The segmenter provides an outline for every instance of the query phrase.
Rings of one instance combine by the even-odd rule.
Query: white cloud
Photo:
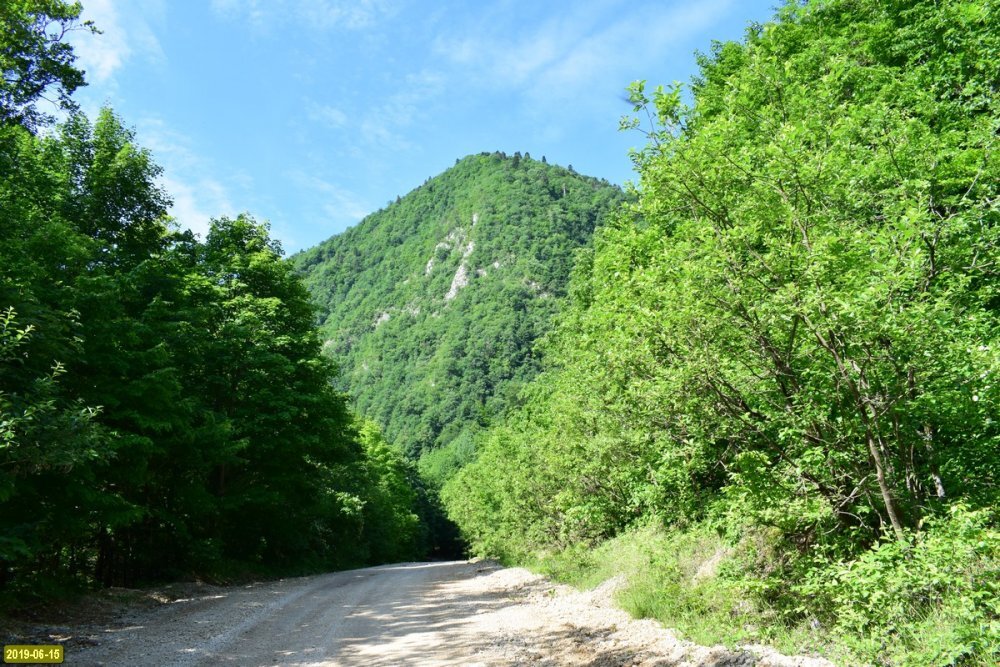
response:
[[[359,128],[361,138],[366,144],[401,150],[411,148],[412,144],[399,133],[393,131],[384,117],[374,118],[365,117]]]
[[[362,140],[367,144],[397,150],[411,149],[414,144],[403,136],[407,129],[420,122],[428,113],[428,102],[439,95],[446,85],[446,80],[441,74],[427,69],[406,76],[398,91],[389,96],[382,102],[365,111],[359,129]]]
[[[577,4],[528,32],[518,32],[515,26],[495,22],[474,36],[455,38],[439,38],[433,46],[437,53],[466,71],[468,79],[487,86],[498,86],[522,91],[534,97],[556,102],[581,98],[581,92],[591,91],[597,85],[623,88],[627,82],[625,72],[644,62],[657,62],[677,42],[690,34],[695,34],[723,14],[733,0],[714,0],[700,3],[675,3],[671,6],[651,3],[639,11],[622,12],[612,5]]]
[[[111,0],[91,0],[82,14],[83,20],[92,20],[103,34],[95,35],[82,31],[71,38],[72,43],[80,65],[86,72],[91,82],[102,83],[110,79],[114,72],[119,69],[132,52],[120,23],[117,11]]]
[[[224,216],[233,216],[238,212],[229,195],[231,188],[214,177],[212,167],[192,147],[195,143],[183,134],[172,130],[159,118],[145,118],[139,124],[137,130],[137,141],[153,153],[154,160],[165,169],[159,181],[173,200],[170,213],[181,228],[189,229],[203,236],[208,232],[210,218]],[[235,174],[234,181],[239,186],[247,186],[245,174]]]
[[[216,14],[231,19],[244,19],[257,29],[266,30],[272,24],[291,20],[312,29],[327,30],[338,28],[357,30],[375,25],[383,17],[394,13],[394,6],[387,0],[266,0],[212,0],[211,7]]]
[[[268,22],[268,15],[267,6],[262,7],[258,0],[212,0],[211,7],[216,14],[232,19],[244,19],[253,26],[257,28],[265,28]],[[282,0],[276,2],[268,3],[272,8],[285,5]]]
[[[302,172],[295,172],[290,175],[291,179],[303,187],[321,193],[326,200],[320,205],[323,213],[328,216],[331,222],[352,224],[357,222],[367,215],[373,210],[371,206],[362,200],[354,193],[346,188],[313,175],[306,174]]]
[[[404,136],[407,131],[426,117],[428,102],[440,94],[446,83],[445,78],[435,71],[423,70],[406,76],[400,83],[396,91],[379,100],[375,100],[362,109],[353,109],[348,113],[338,107],[322,104],[309,100],[304,105],[304,117],[330,129],[345,130],[342,137],[351,144],[349,150],[352,157],[362,157],[371,147],[398,150],[412,149],[415,144]],[[301,140],[309,142],[309,130],[300,134]]]
[[[309,102],[306,106],[306,114],[309,119],[320,123],[331,128],[344,128],[348,123],[348,117],[346,113],[336,107]]]
[[[113,87],[115,74],[134,56],[138,55],[152,62],[163,62],[166,58],[164,52],[150,25],[150,20],[162,19],[164,8],[161,0],[147,0],[131,3],[125,13],[119,13],[120,4],[116,5],[113,0],[88,0],[80,18],[94,22],[101,33],[96,35],[82,29],[71,34],[69,39],[78,58],[78,65],[85,70],[88,82]]]
[[[198,144],[190,137],[171,128],[161,118],[145,117],[137,125],[137,142],[152,152],[154,161],[165,169],[158,181],[173,201],[169,213],[181,229],[189,229],[204,239],[210,227],[211,218],[234,217],[247,210],[260,221],[268,220],[271,224],[271,238],[279,240],[284,248],[295,248],[294,229],[281,219],[281,211],[263,202],[252,175],[244,169],[222,171],[215,162],[202,155],[197,148]]]
[[[205,178],[192,182],[186,182],[165,174],[161,179],[161,183],[173,200],[173,204],[170,209],[170,214],[182,229],[189,229],[204,238],[209,230],[210,219],[226,215],[233,216],[235,212],[230,204],[225,192],[225,188],[218,182]]]
[[[241,6],[247,4],[245,1],[237,0],[211,0],[210,4],[213,11],[219,14],[223,14],[228,15],[237,13],[240,10]]]
[[[140,144],[152,152],[157,163],[167,168],[173,168],[179,171],[187,171],[198,168],[202,161],[196,152],[191,148],[193,141],[183,134],[172,130],[161,118],[147,117],[141,119],[137,125],[137,139]]]
[[[321,29],[327,29],[341,26],[351,29],[359,29],[371,26],[382,16],[391,12],[391,5],[383,0],[305,0],[297,3],[297,8],[300,15],[308,24],[313,25]]]

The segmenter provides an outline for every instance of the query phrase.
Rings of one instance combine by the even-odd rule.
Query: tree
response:
[[[357,493],[364,503],[363,516],[363,535],[369,559],[374,562],[397,562],[418,557],[423,546],[420,517],[416,514],[418,499],[415,464],[406,460],[400,451],[386,443],[377,425],[370,421],[364,421],[358,430],[358,436],[363,448],[364,458],[359,470]]]
[[[351,484],[351,471],[361,464],[363,453],[353,431],[345,400],[331,388],[334,365],[320,355],[320,341],[313,325],[314,311],[307,292],[280,253],[280,245],[269,238],[267,227],[245,214],[233,219],[215,219],[201,251],[201,271],[217,291],[218,318],[213,327],[217,347],[206,363],[206,393],[214,411],[226,417],[231,423],[232,456],[212,472],[212,489],[222,504],[222,539],[229,557],[272,566],[308,562],[330,565],[364,562],[359,532],[361,502]]]
[[[110,456],[110,435],[100,423],[100,403],[89,402],[73,390],[73,374],[66,372],[82,351],[82,322],[74,307],[77,279],[85,269],[91,249],[89,240],[58,212],[67,177],[57,138],[40,138],[21,125],[4,122],[0,124],[0,192],[0,411],[2,438],[0,462],[0,585],[24,586],[38,577],[59,577],[86,570],[87,545],[91,538],[90,509],[99,506],[101,491],[92,471]],[[60,545],[54,546],[47,536],[60,534]],[[78,513],[73,507],[89,508]]]
[[[113,111],[104,108],[93,123],[75,109],[69,94],[84,81],[64,36],[79,25],[80,6],[55,0],[12,0],[0,4],[0,57],[4,78],[0,94],[0,589],[16,604],[81,584],[124,585],[194,573],[209,575],[235,567],[243,571],[301,571],[347,565],[413,552],[420,529],[408,489],[412,468],[374,440],[366,450],[342,395],[333,390],[334,365],[321,355],[313,305],[266,228],[248,216],[215,221],[205,243],[178,229],[166,215],[171,200],[157,183],[162,170]],[[69,118],[51,132],[38,131],[50,119],[35,106],[53,88]]]
[[[83,72],[74,66],[75,56],[70,45],[64,41],[68,32],[75,29],[98,32],[91,22],[78,22],[82,7],[79,2],[66,2],[62,0],[8,0],[0,5],[0,66],[3,76],[0,86],[0,122],[17,122],[29,128],[51,121],[51,116],[37,110],[36,102],[45,98],[47,90],[54,87],[56,98],[50,101],[67,112],[77,109],[70,96],[78,87],[85,85]]]
[[[488,551],[592,541],[648,516],[674,526],[711,516],[735,532],[767,526],[791,553],[821,547],[848,557],[885,539],[906,543],[911,534],[958,502],[977,508],[994,506],[1000,431],[993,415],[997,406],[998,258],[996,127],[996,68],[990,64],[1000,50],[997,7],[956,2],[831,2],[787,3],[777,22],[749,30],[745,44],[720,44],[702,60],[689,108],[677,88],[647,92],[641,82],[629,87],[635,110],[651,121],[647,147],[633,155],[642,180],[637,204],[595,235],[593,252],[582,255],[569,290],[574,301],[543,348],[547,366],[541,385],[523,394],[523,407],[481,440],[480,457],[444,489],[451,510]],[[536,504],[518,520],[510,510],[527,499]]]

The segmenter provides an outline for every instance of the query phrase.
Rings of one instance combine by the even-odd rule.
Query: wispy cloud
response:
[[[91,81],[101,83],[107,81],[131,54],[131,49],[127,42],[125,33],[120,24],[117,11],[110,0],[96,0],[89,3],[83,15],[83,19],[92,20],[101,31],[102,35],[91,35],[85,32],[72,40],[79,62]]]
[[[82,14],[82,19],[92,21],[102,34],[92,34],[86,31],[79,31],[71,34],[70,41],[78,58],[78,65],[86,71],[88,82],[113,87],[115,74],[135,55],[153,62],[165,62],[165,54],[150,24],[151,19],[164,13],[160,0],[149,0],[138,2],[125,15],[121,14],[113,0],[88,0]]]
[[[276,3],[269,3],[263,4],[255,0],[212,0],[211,5],[213,11],[218,15],[228,18],[245,20],[254,27],[261,28],[268,24],[268,4],[273,8]]]
[[[427,115],[429,102],[438,96],[445,86],[445,78],[438,73],[427,69],[406,76],[396,92],[366,112],[360,127],[360,133],[363,140],[370,145],[399,150],[411,148],[413,143],[405,138],[408,130]]]
[[[194,142],[183,134],[172,130],[162,120],[155,118],[145,118],[139,124],[137,130],[139,142],[152,151],[154,158],[165,170],[159,181],[174,200],[170,212],[180,227],[189,229],[204,237],[208,230],[211,218],[226,215],[232,216],[238,212],[230,196],[231,188],[213,176],[211,165],[193,149]],[[236,175],[233,182],[247,190],[246,175]]]
[[[227,196],[225,189],[220,183],[209,178],[200,178],[192,182],[182,180],[165,174],[161,179],[161,183],[174,200],[169,213],[182,229],[190,229],[203,239],[207,234],[212,218],[235,214]]]
[[[158,183],[166,190],[173,200],[169,213],[181,229],[189,229],[204,239],[214,218],[233,217],[247,210],[262,222],[266,220],[271,224],[271,237],[279,241],[286,250],[299,247],[296,228],[285,219],[280,208],[261,196],[253,176],[245,170],[225,171],[223,177],[217,164],[200,153],[193,139],[168,127],[161,119],[147,117],[140,122],[137,129],[139,143],[152,151],[154,160],[165,169]]]
[[[400,81],[396,91],[381,99],[368,102],[362,107],[350,109],[350,113],[338,107],[307,100],[304,105],[305,117],[325,128],[341,131],[354,156],[360,156],[372,148],[404,150],[414,147],[412,141],[406,138],[413,126],[417,124],[429,113],[428,107],[443,89],[446,84],[444,77],[435,71],[422,70],[406,76]]]
[[[265,30],[274,23],[292,21],[314,30],[327,30],[339,28],[357,30],[373,26],[383,17],[394,13],[394,4],[386,0],[212,0],[211,7],[216,14],[231,19],[245,20],[256,29]]]
[[[314,175],[299,171],[289,174],[290,178],[301,187],[323,195],[320,209],[331,225],[341,228],[346,224],[356,223],[372,211],[372,207],[356,194],[347,188]]]
[[[323,105],[310,101],[305,105],[306,116],[311,120],[330,128],[342,128],[348,125],[349,119],[348,115],[339,108],[328,105]]]
[[[385,0],[306,0],[297,3],[297,7],[301,16],[311,24],[322,29],[326,29],[340,26],[352,29],[359,29],[368,27],[376,23],[379,18],[392,12],[393,6]]]
[[[500,23],[484,26],[472,36],[438,38],[434,45],[435,51],[446,60],[467,71],[469,80],[483,85],[504,87],[556,102],[582,98],[581,90],[610,83],[618,87],[625,87],[624,72],[639,63],[659,61],[677,42],[707,26],[732,5],[732,0],[713,0],[700,3],[649,4],[640,11],[619,12],[614,5],[579,3],[552,19],[526,31]]]

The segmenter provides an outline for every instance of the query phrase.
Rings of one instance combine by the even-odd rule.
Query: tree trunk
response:
[[[904,529],[899,517],[891,491],[885,478],[885,468],[878,445],[870,428],[866,428],[866,435],[868,448],[876,469],[876,476],[885,507],[897,539],[902,540],[906,537]]]

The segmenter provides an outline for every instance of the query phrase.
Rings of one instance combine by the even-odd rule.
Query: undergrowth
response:
[[[540,554],[530,566],[536,571],[581,588],[591,588],[617,575],[626,579],[615,598],[621,607],[636,617],[656,619],[686,639],[702,644],[740,645],[766,642],[785,653],[822,655],[837,664],[903,666],[996,665],[1000,660],[1000,532],[991,526],[988,514],[956,507],[946,516],[928,522],[905,542],[885,542],[852,559],[832,560],[819,550],[774,568],[771,533],[762,529],[747,529],[739,539],[724,538],[708,525],[697,525],[683,532],[670,532],[654,525],[636,528],[591,548],[579,546],[560,552]]]

